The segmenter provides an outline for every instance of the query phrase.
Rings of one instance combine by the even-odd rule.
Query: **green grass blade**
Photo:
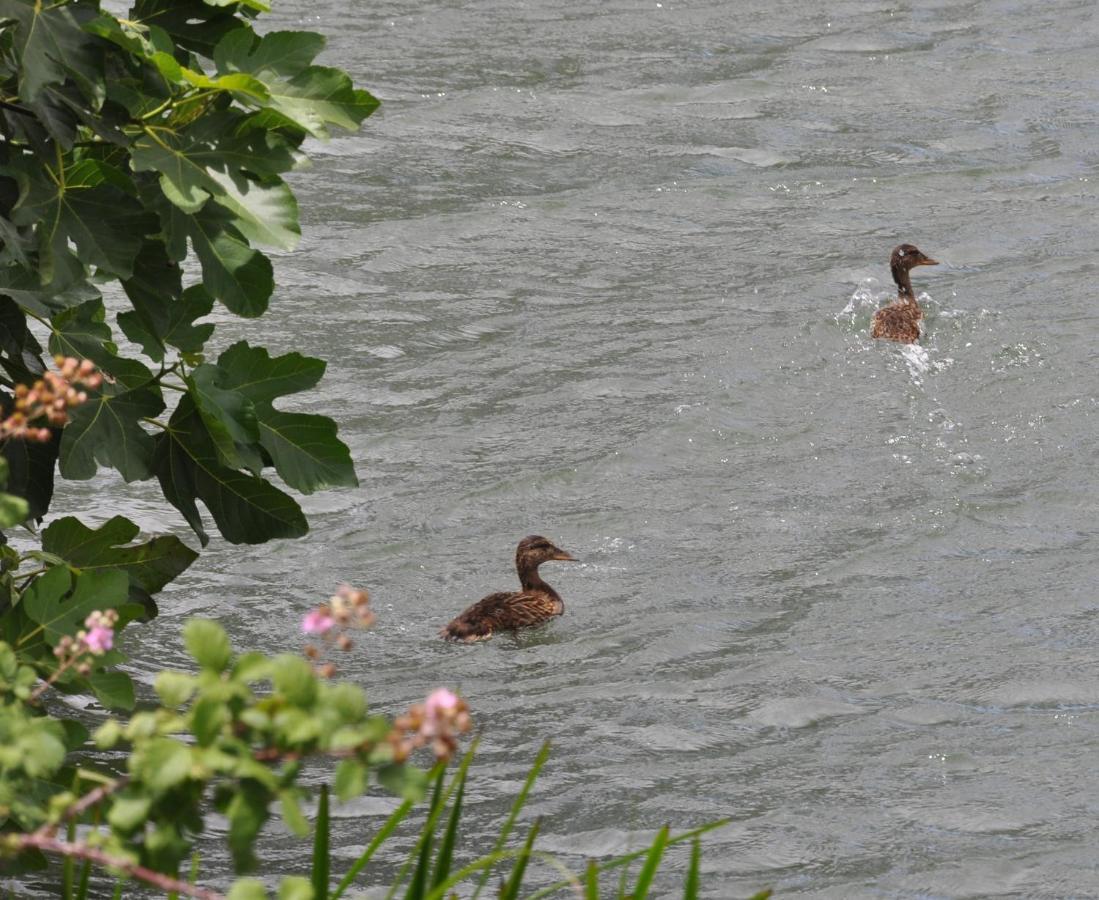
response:
[[[666,824],[658,833],[649,851],[633,891],[633,900],[645,900],[668,843],[669,829]]]
[[[328,900],[330,869],[330,836],[329,791],[327,784],[322,784],[319,797],[315,827],[311,879],[314,900]]]
[[[699,873],[701,854],[701,845],[697,836],[692,842],[692,847],[690,861],[684,887],[684,900],[697,900],[699,887]]]
[[[722,819],[668,838],[667,845],[669,846],[691,840],[708,832],[724,826],[729,823],[732,819]],[[599,872],[606,872],[629,864],[650,852],[648,848],[616,858],[599,866]],[[539,900],[573,884],[572,880],[562,880],[532,893],[526,900]]]
[[[66,856],[63,861],[62,868],[62,896],[63,900],[73,900],[73,885],[75,869],[75,858],[70,856]],[[75,821],[70,821],[66,833],[67,842],[72,843],[76,835],[76,825]]]
[[[533,844],[541,825],[541,820],[537,818],[530,830],[521,852],[515,863],[513,870],[505,888],[502,890],[500,900],[517,900],[527,865],[529,861]]]
[[[464,756],[458,771],[452,782],[451,789],[454,794],[447,826],[436,860],[431,884],[432,888],[445,881],[450,872],[460,819],[468,770],[476,745],[474,745]]]
[[[584,896],[585,900],[599,900],[599,869],[594,860],[589,862],[586,872],[585,883],[585,892]]]
[[[492,853],[497,853],[502,850],[535,782],[548,758],[551,746],[547,740],[542,746],[526,779],[522,788],[517,796],[507,819],[493,848]],[[490,879],[492,872],[492,867],[485,869],[482,878],[472,896],[471,900],[476,900]]]
[[[431,890],[424,900],[444,900],[450,890],[455,886],[478,872],[491,869],[499,862],[511,859],[516,859],[524,852],[521,847],[489,854],[474,861],[453,875],[445,882]],[[572,873],[551,854],[533,849],[529,854],[556,868],[568,877],[553,889],[558,890],[563,886],[570,887],[579,892],[582,886],[580,879]]]
[[[413,805],[412,800],[406,800],[392,813],[364,851],[347,872],[336,889],[331,895],[330,900],[338,900],[368,863],[379,847],[407,816]]]
[[[444,805],[442,791],[445,769],[440,763],[436,774],[429,814],[421,831],[421,835],[402,872],[415,860],[415,864],[408,890],[405,895],[405,900],[422,900],[427,886],[431,854],[437,823]]]
[[[77,900],[87,900],[90,884],[90,878],[92,865],[90,861],[85,861],[81,868],[80,877],[75,896]]]
[[[768,900],[768,898],[772,897],[773,893],[772,889],[765,889],[752,896],[749,900]]]

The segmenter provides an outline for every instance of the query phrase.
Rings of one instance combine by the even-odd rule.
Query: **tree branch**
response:
[[[224,900],[224,895],[211,890],[192,885],[122,858],[112,856],[101,850],[82,843],[69,842],[40,832],[30,834],[12,835],[3,842],[10,848],[17,851],[34,848],[43,852],[86,860],[109,869],[116,870],[167,892],[173,892],[199,900]]]

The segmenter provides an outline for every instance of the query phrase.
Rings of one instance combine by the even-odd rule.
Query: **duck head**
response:
[[[524,570],[535,568],[544,562],[553,560],[562,561],[578,561],[574,556],[559,548],[546,538],[538,535],[533,535],[525,538],[518,544],[516,555],[517,568]]]
[[[902,284],[902,275],[906,276],[908,271],[914,267],[924,265],[938,265],[937,261],[929,257],[912,244],[905,243],[896,247],[892,252],[890,266],[894,279],[898,284]]]

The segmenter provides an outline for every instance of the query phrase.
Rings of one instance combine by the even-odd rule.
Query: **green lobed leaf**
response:
[[[97,699],[106,709],[129,711],[133,709],[135,705],[134,685],[131,679],[126,673],[119,671],[101,671],[92,673],[88,679],[90,685]]]
[[[93,611],[120,607],[126,602],[128,581],[124,573],[116,571],[88,572],[79,574],[71,573],[66,566],[53,566],[47,572],[35,579],[24,595],[21,605],[32,622],[43,627],[46,642],[54,647],[62,636],[75,634],[83,625],[84,619]]]
[[[175,227],[189,238],[202,267],[203,284],[212,296],[237,315],[250,318],[262,315],[265,311],[274,286],[272,266],[269,259],[262,253],[250,247],[239,230],[233,227],[225,213],[216,209],[205,208],[192,217],[179,212],[176,217],[183,222]]]
[[[153,379],[152,373],[144,364],[135,359],[118,356],[110,327],[106,322],[105,308],[101,299],[94,299],[54,314],[51,320],[52,331],[48,344],[51,354],[89,359],[118,383],[116,389],[121,392],[127,389],[135,390],[146,387]]]
[[[206,539],[194,500],[200,498],[209,510],[223,536],[232,543],[260,543],[273,538],[303,536],[309,528],[299,506],[293,499],[263,479],[228,468],[221,463],[215,446],[190,397],[185,394],[171,418],[166,433],[157,436],[155,468],[166,498],[182,512],[204,543]]]
[[[9,474],[7,488],[9,492],[26,500],[28,504],[28,513],[31,518],[39,519],[47,512],[53,495],[55,466],[61,435],[56,431],[49,442],[37,442],[9,440],[0,445],[0,453],[8,464]]]
[[[135,0],[130,16],[133,21],[154,22],[183,48],[211,57],[215,46],[230,31],[247,27],[242,24],[233,6],[218,8],[201,0]]]
[[[222,388],[219,384],[221,373],[218,366],[204,364],[195,368],[186,379],[190,394],[209,435],[218,450],[220,461],[233,468],[244,468],[246,459],[238,445],[247,448],[259,441],[260,435],[253,403],[240,392]],[[261,467],[260,460],[250,460],[255,475]]]
[[[141,419],[155,417],[164,410],[164,402],[158,394],[144,388],[115,394],[99,393],[74,409],[68,426],[63,430],[60,451],[60,472],[66,479],[87,480],[96,474],[98,464],[116,469],[126,483],[151,478],[155,444],[153,438],[142,426]]]
[[[35,272],[16,262],[0,268],[0,293],[9,297],[20,306],[40,316],[49,316],[56,312],[99,297],[99,291],[89,283],[84,266],[72,252],[59,253],[55,252],[48,267],[44,266]]]
[[[234,133],[242,117],[227,112],[223,115],[210,115],[176,132],[163,127],[138,138],[131,147],[134,171],[157,171],[160,175],[160,186],[165,196],[184,213],[193,216],[211,200],[230,215],[230,222],[247,240],[291,250],[300,237],[296,202],[289,188],[276,174],[292,168],[296,160],[289,147],[276,136],[258,129]]]
[[[270,97],[265,107],[279,117],[303,129],[313,136],[322,139],[329,138],[328,125],[335,125],[349,131],[357,129],[363,120],[374,112],[380,105],[379,101],[367,91],[354,88],[349,77],[341,70],[318,66],[309,68],[288,81],[270,81],[265,83]]]
[[[217,362],[224,374],[222,386],[227,389],[237,390],[254,403],[269,403],[280,397],[310,389],[319,382],[326,369],[326,363],[322,360],[303,356],[295,352],[272,358],[264,347],[251,347],[246,341],[240,341],[232,345],[219,355]]]
[[[47,85],[62,83],[71,76],[81,87],[88,99],[97,103],[103,99],[103,65],[99,46],[95,38],[83,31],[81,23],[90,16],[90,11],[75,4],[53,4],[31,3],[24,0],[0,0],[0,20],[11,20],[18,24],[12,42],[18,64],[20,98],[30,101],[36,98]]]
[[[39,252],[66,253],[69,243],[75,246],[77,256],[84,264],[97,266],[123,278],[130,276],[145,233],[153,229],[155,221],[152,215],[127,192],[128,178],[113,167],[92,159],[70,162],[65,168],[51,168],[51,163],[20,157],[9,162],[8,171],[20,166],[24,191],[12,213],[12,221],[18,225],[38,225]]]
[[[348,447],[337,438],[337,425],[326,416],[282,412],[261,405],[256,411],[260,427],[260,443],[269,454],[280,477],[290,486],[303,493],[309,494],[324,488],[339,486],[356,487],[358,483]]]
[[[150,594],[155,594],[180,574],[197,558],[198,554],[173,535],[159,536],[140,544],[130,545],[139,533],[139,526],[122,516],[115,516],[97,528],[90,528],[71,516],[53,521],[42,533],[42,549],[64,559],[71,565],[85,571],[117,570],[125,573],[131,582]]]
[[[130,340],[141,345],[144,353],[157,362],[163,361],[167,345],[189,353],[200,352],[214,329],[213,323],[195,325],[196,320],[209,314],[212,308],[213,298],[202,285],[195,285],[184,291],[181,284],[181,267],[169,257],[164,241],[146,240],[135,262],[134,275],[122,283],[133,308],[116,316],[119,326]]]
[[[251,29],[240,28],[225,35],[214,49],[213,58],[219,74],[238,71],[251,73],[260,77],[274,75],[288,78],[296,75],[309,66],[325,46],[325,40],[322,35],[312,32],[276,31],[258,37]]]

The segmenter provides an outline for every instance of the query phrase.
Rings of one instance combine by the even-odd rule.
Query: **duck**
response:
[[[913,267],[925,265],[938,265],[937,261],[925,255],[914,244],[904,243],[897,246],[892,252],[890,262],[891,273],[898,289],[897,301],[873,313],[870,336],[902,343],[914,343],[919,340],[921,332],[919,323],[923,316],[912,288],[909,273]]]
[[[538,571],[540,564],[549,561],[578,561],[574,556],[558,547],[544,536],[532,535],[522,539],[517,546],[515,561],[521,589],[517,591],[492,593],[467,608],[439,631],[439,635],[446,640],[469,643],[491,639],[494,633],[539,625],[563,613],[565,604],[559,594],[541,578]]]

